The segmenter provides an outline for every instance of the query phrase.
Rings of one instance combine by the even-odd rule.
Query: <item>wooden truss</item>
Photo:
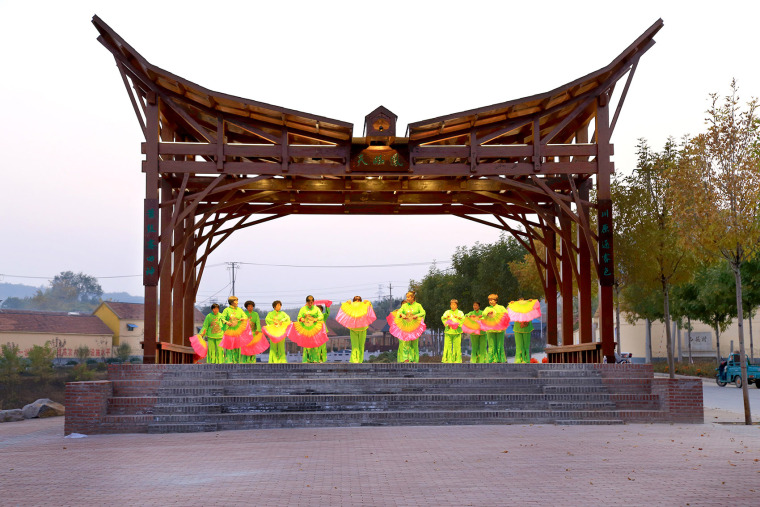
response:
[[[578,296],[580,343],[592,342],[592,282],[599,281],[600,331],[603,354],[611,361],[614,357],[610,183],[613,171],[611,138],[640,57],[654,44],[653,36],[664,26],[660,19],[606,67],[549,92],[410,124],[404,138],[395,134],[395,115],[381,106],[367,116],[364,137],[353,137],[353,124],[211,91],[150,64],[96,15],[92,20],[100,35],[98,39],[113,55],[145,138],[142,148],[146,178],[145,255],[145,362],[155,362],[157,337],[181,351],[193,333],[193,304],[209,255],[235,231],[292,214],[322,214],[453,215],[511,233],[534,256],[548,304],[548,343],[557,345],[560,330],[564,346],[573,343],[573,304],[564,304],[559,327],[557,295],[567,302]],[[613,92],[623,77],[627,77],[612,111]]]

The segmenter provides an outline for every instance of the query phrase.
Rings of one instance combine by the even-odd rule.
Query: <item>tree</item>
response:
[[[525,299],[542,299],[545,297],[544,290],[534,257],[531,253],[526,253],[521,260],[512,261],[508,263],[510,271],[517,281],[521,292],[521,296]],[[543,251],[544,245],[534,240],[534,248],[538,251]]]
[[[44,346],[34,345],[27,355],[30,363],[30,372],[44,382],[48,382],[53,377],[53,361],[55,357],[55,350],[52,349],[49,340]]]
[[[673,219],[674,203],[671,194],[673,189],[668,176],[678,164],[680,153],[673,138],[669,138],[662,152],[654,152],[642,138],[637,146],[638,163],[634,172],[623,180],[623,184],[616,186],[618,205],[616,209],[618,236],[624,237],[620,267],[621,272],[626,274],[626,283],[639,285],[641,289],[657,290],[661,292],[663,305],[663,318],[666,330],[666,343],[670,378],[674,378],[675,370],[673,344],[670,327],[670,292],[673,285],[687,280],[691,275],[690,267],[693,263],[693,257],[688,249],[679,240],[679,223]]]
[[[123,363],[127,362],[132,353],[132,349],[128,342],[123,342],[118,346],[117,351],[117,356],[119,360]]]
[[[80,272],[76,274],[70,271],[65,271],[54,277],[47,288],[37,290],[34,296],[26,298],[8,298],[4,305],[5,308],[44,310],[49,311],[75,311],[92,312],[99,303],[103,291],[96,278]]]
[[[8,404],[15,404],[18,400],[18,395],[17,391],[20,380],[20,375],[23,369],[23,364],[22,359],[19,354],[19,346],[12,342],[0,345],[0,351],[2,355],[0,358],[0,380],[5,387],[8,393],[7,400]]]
[[[676,217],[685,232],[684,239],[691,246],[698,249],[708,258],[722,257],[727,260],[734,275],[743,391],[746,424],[751,424],[746,372],[746,357],[744,341],[741,267],[756,254],[760,245],[760,136],[760,120],[756,115],[757,99],[751,99],[743,109],[739,101],[738,88],[734,79],[731,84],[731,93],[720,102],[717,94],[711,94],[711,105],[707,112],[707,131],[692,138],[687,145],[677,171],[672,171],[671,180],[677,191],[674,196]]]
[[[716,359],[720,363],[720,335],[727,329],[736,313],[733,284],[729,270],[723,261],[712,265],[703,265],[695,273],[693,281],[683,284],[675,289],[675,297],[679,300],[677,313],[690,319],[697,320],[711,326],[716,333]]]
[[[81,345],[75,349],[75,354],[80,364],[84,364],[90,356],[90,348],[86,345]]]
[[[58,299],[71,300],[93,303],[97,304],[103,293],[102,289],[96,278],[81,272],[76,274],[71,271],[65,271],[54,277],[50,284],[50,290],[51,296]]]

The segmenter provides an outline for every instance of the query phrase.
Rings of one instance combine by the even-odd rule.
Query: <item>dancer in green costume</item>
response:
[[[261,331],[260,317],[258,313],[254,310],[255,304],[252,300],[247,300],[244,305],[246,309],[245,313],[248,318],[250,325],[252,334],[254,335]],[[256,355],[248,356],[241,353],[240,358],[240,363],[256,363]]]
[[[310,295],[306,297],[306,305],[300,309],[297,318],[299,322],[306,324],[313,324],[323,322],[325,318],[321,311],[314,304],[314,297]],[[316,363],[320,362],[319,357],[319,347],[304,347],[302,363]]]
[[[248,323],[248,318],[246,314],[238,305],[238,298],[231,295],[228,299],[229,306],[223,311],[221,317],[224,328],[225,334],[239,336],[243,331]],[[225,363],[231,364],[240,363],[241,354],[239,348],[234,349],[225,349]]]
[[[516,345],[516,354],[515,363],[530,363],[530,347],[531,333],[534,329],[531,321],[526,322],[514,322],[513,327]]]
[[[443,363],[462,363],[462,358],[461,350],[462,322],[464,319],[464,315],[462,311],[458,309],[458,302],[455,298],[450,301],[450,310],[445,311],[441,319],[444,326],[444,348],[442,360]],[[456,327],[451,326],[456,323]]]
[[[318,347],[317,346],[318,352],[318,363],[325,363],[327,355],[326,348],[326,343],[324,343]],[[325,305],[324,307],[321,305],[317,305],[319,309],[323,312],[325,327],[325,333],[330,333],[326,325],[330,312],[330,307]]]
[[[206,359],[206,364],[222,364],[224,361],[224,349],[221,348],[220,343],[224,335],[222,323],[220,320],[219,305],[215,303],[211,306],[212,312],[205,317],[202,329],[199,334],[207,338],[208,351]]]
[[[276,300],[271,304],[274,310],[269,312],[265,318],[265,322],[268,328],[266,335],[270,336],[269,363],[287,363],[287,358],[285,346],[285,337],[287,329],[291,322],[290,318],[285,312],[281,311],[282,305],[281,301]]]
[[[368,327],[361,327],[357,328],[349,328],[351,347],[350,363],[363,363],[364,359],[366,338]],[[362,300],[361,296],[354,296],[351,303],[361,303]],[[371,308],[371,302],[366,303]]]
[[[479,332],[470,334],[471,349],[471,363],[485,363],[487,351],[486,346],[486,334],[483,332]],[[474,321],[479,321],[481,318],[483,313],[480,309],[480,303],[476,301],[473,304],[473,311],[465,315]]]
[[[426,313],[422,306],[416,302],[415,293],[410,291],[406,295],[405,301],[397,312],[398,316],[405,320],[421,320],[425,318]],[[397,354],[397,359],[398,363],[405,362],[419,363],[419,338],[409,341],[399,340],[399,344]]]
[[[491,363],[507,363],[504,343],[505,337],[505,333],[502,329],[501,331],[487,331],[486,336],[488,348],[486,362]],[[483,312],[484,319],[490,315],[496,316],[500,316],[506,313],[506,308],[498,304],[498,294],[491,294],[488,296],[489,306]]]

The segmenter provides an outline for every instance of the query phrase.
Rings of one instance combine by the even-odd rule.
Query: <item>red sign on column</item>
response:
[[[158,233],[159,225],[159,207],[157,199],[145,199],[144,210],[144,235],[143,284],[146,286],[154,286],[158,285],[158,251],[159,237]]]
[[[610,286],[614,285],[614,270],[613,237],[612,201],[608,199],[598,201],[598,244],[599,266],[600,271],[599,276],[599,282],[601,286]]]

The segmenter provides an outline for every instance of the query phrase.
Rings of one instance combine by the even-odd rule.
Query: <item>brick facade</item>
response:
[[[654,378],[651,365],[563,364],[500,365],[460,364],[396,364],[168,365],[109,365],[109,381],[67,383],[65,434],[209,431],[262,427],[448,424],[604,424],[644,422],[704,423],[701,379],[691,378]]]

